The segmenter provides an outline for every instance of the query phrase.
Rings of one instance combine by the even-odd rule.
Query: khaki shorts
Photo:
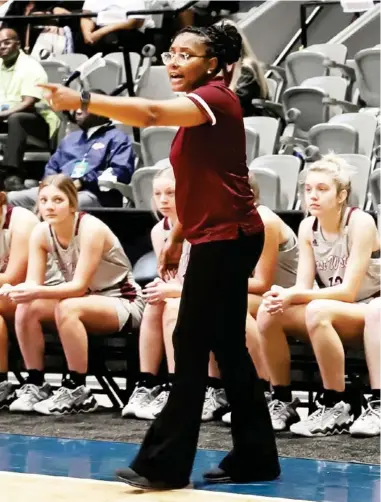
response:
[[[119,331],[121,331],[131,316],[132,327],[135,328],[139,327],[141,322],[142,317],[145,304],[143,297],[137,297],[134,302],[130,302],[130,301],[124,298],[116,297],[112,297],[115,302],[115,307],[117,314],[119,322]]]

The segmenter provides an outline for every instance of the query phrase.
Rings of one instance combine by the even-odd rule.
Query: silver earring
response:
[[[207,72],[209,74],[213,73],[211,72],[213,71],[209,69]]]

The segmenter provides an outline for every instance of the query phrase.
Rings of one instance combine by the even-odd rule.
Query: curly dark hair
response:
[[[206,27],[198,27],[192,26],[186,27],[179,31],[176,36],[183,33],[191,33],[199,36],[202,40],[206,47],[206,55],[217,58],[218,64],[215,73],[218,73],[228,65],[235,63],[240,59],[242,52],[242,37],[234,26],[230,24],[222,22],[220,25],[214,25]]]

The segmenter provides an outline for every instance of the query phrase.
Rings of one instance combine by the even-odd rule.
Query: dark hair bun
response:
[[[221,46],[220,52],[222,58],[226,64],[232,64],[236,62],[240,59],[242,51],[242,38],[240,34],[235,26],[227,22],[223,22],[221,23],[210,27],[214,32],[217,43]]]

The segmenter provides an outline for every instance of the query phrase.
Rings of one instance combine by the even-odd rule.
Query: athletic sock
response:
[[[273,400],[278,400],[285,403],[288,403],[292,401],[292,392],[290,384],[285,386],[281,385],[274,385],[273,388],[273,397],[272,395]]]
[[[43,385],[44,381],[44,371],[32,369],[33,370],[28,370],[28,376],[26,382],[28,384],[32,384],[37,386],[40,387]]]
[[[158,377],[155,375],[151,373],[147,372],[141,372],[138,383],[139,388],[140,387],[144,387],[150,389],[151,389],[158,385]]]
[[[346,395],[345,391],[341,392],[340,392],[333,390],[327,390],[325,388],[322,396],[319,400],[319,402],[329,408],[333,407],[338,403],[342,401],[346,401],[345,397]]]
[[[75,371],[70,371],[69,378],[63,382],[63,386],[69,389],[75,389],[81,386],[85,386],[86,382],[86,373],[79,373]]]

